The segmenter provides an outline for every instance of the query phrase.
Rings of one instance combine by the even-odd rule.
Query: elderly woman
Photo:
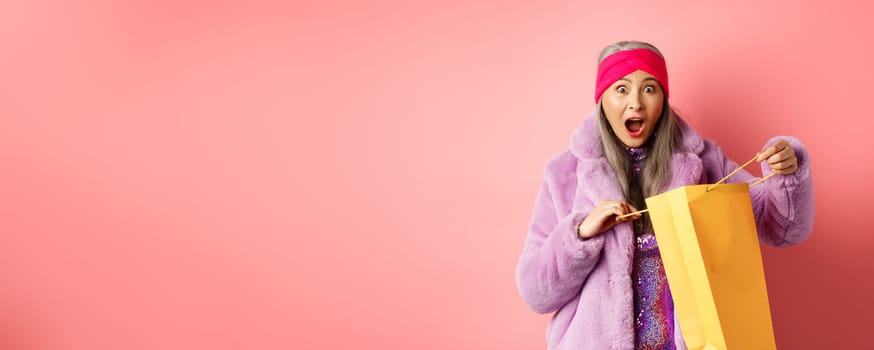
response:
[[[530,222],[527,240],[516,270],[518,287],[523,300],[537,313],[554,313],[547,328],[548,349],[686,349],[675,317],[673,301],[648,213],[619,217],[645,207],[645,198],[682,186],[713,183],[737,168],[737,164],[726,158],[715,142],[700,138],[670,107],[668,77],[664,58],[657,48],[644,42],[619,42],[604,49],[600,55],[595,93],[595,109],[572,134],[570,148],[548,162]],[[764,174],[777,173],[749,191],[761,242],[780,247],[798,244],[807,238],[812,228],[813,214],[813,195],[809,159],[802,144],[790,136],[770,139],[758,157]],[[757,178],[743,170],[728,178],[728,182],[755,182]]]

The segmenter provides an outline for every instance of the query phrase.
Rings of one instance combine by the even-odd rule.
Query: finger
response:
[[[622,219],[624,221],[631,220],[633,216],[625,216],[626,215],[634,211],[635,210],[632,210],[633,207],[628,204],[623,202],[621,205],[622,212],[621,216],[624,216]]]
[[[613,212],[616,216],[616,221],[623,221],[628,220],[628,217],[623,215],[630,213],[628,210],[628,206],[627,204],[623,202],[619,202],[617,206],[615,207],[615,211]]]
[[[631,206],[630,204],[623,202],[621,205],[623,212],[623,214],[626,214],[631,212],[634,211]]]
[[[639,213],[637,213],[632,215],[626,216],[623,219],[626,221],[631,221],[639,219],[642,215]]]
[[[784,161],[791,158],[795,158],[794,150],[791,147],[787,147],[782,150],[768,158],[768,164],[772,164]]]
[[[775,164],[785,162],[795,158],[793,153],[785,153],[781,152],[776,154],[772,156],[767,159],[768,164],[772,165]]]
[[[620,218],[624,221],[628,221],[635,220],[639,219],[642,215],[641,213],[637,213],[639,210],[635,207],[630,204],[627,203],[623,203],[624,208],[623,213]]]
[[[797,160],[793,158],[781,162],[770,164],[770,168],[773,170],[786,170],[792,167],[798,166],[797,165]]]
[[[639,219],[642,215],[641,213],[636,213],[636,214],[626,217],[626,219],[631,220],[635,220]],[[637,212],[640,210],[630,204],[627,204],[628,209],[627,213]]]
[[[781,151],[789,146],[788,142],[786,140],[782,139],[780,139],[773,145],[779,153],[779,151]]]
[[[775,146],[770,146],[765,149],[759,153],[759,155],[757,159],[757,162],[761,162],[767,159],[776,153],[777,150],[776,150]]]
[[[784,175],[788,175],[793,173],[798,170],[797,164],[794,164],[786,168],[780,169],[772,169],[772,172],[777,174]]]
[[[612,208],[611,213],[615,216],[614,220],[616,221],[620,221],[624,219],[620,219],[619,217],[624,214],[623,210],[621,207],[621,205],[619,205]]]
[[[758,162],[764,161],[780,151],[781,151],[788,146],[787,142],[783,140],[778,140],[776,143],[768,147],[760,153],[760,155],[757,159]]]

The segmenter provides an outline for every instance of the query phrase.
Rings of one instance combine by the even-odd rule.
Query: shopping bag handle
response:
[[[714,184],[706,188],[706,192],[709,192],[711,189],[720,184],[753,162],[759,157],[761,153],[757,153],[754,157],[721,179]],[[750,187],[754,186],[758,184],[775,175],[775,173],[772,173],[756,181],[751,184]]]
[[[751,159],[715,183],[711,185],[706,188],[706,192],[709,192],[713,188],[726,180],[733,175],[753,162],[759,157],[760,153],[757,153],[756,156]],[[636,211],[621,215],[616,218],[623,219],[630,216],[637,215],[644,213],[649,211],[649,209],[645,209]],[[772,173],[752,183],[750,186],[751,187],[756,185],[775,175],[777,173]]]

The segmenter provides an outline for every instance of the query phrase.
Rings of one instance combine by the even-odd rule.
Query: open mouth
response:
[[[644,122],[643,118],[633,117],[625,121],[626,130],[631,137],[638,137],[642,135],[643,131]]]

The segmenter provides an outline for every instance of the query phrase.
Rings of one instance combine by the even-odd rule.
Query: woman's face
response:
[[[655,126],[661,115],[664,102],[664,92],[656,79],[650,74],[641,70],[637,70],[616,81],[602,94],[601,103],[607,119],[615,135],[628,147],[638,147],[644,144],[653,133]]]

